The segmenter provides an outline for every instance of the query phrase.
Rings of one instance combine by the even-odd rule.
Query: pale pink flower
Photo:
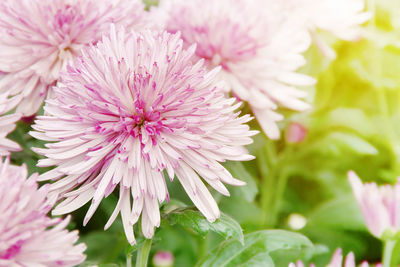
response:
[[[210,68],[220,65],[222,69],[220,74],[221,78],[227,81],[235,96],[249,103],[257,119],[267,136],[273,139],[279,138],[280,132],[276,122],[284,118],[275,111],[279,106],[299,111],[306,111],[310,106],[302,100],[307,95],[305,91],[300,90],[296,87],[307,86],[314,84],[314,79],[296,72],[306,62],[301,53],[308,49],[311,40],[307,32],[299,25],[278,12],[270,8],[266,0],[193,0],[189,1],[177,0],[165,0],[160,3],[159,9],[164,10],[166,14],[163,18],[166,29],[171,32],[180,31],[186,46],[197,43],[196,56],[205,59]]]
[[[83,50],[83,56],[61,76],[61,82],[54,90],[55,98],[46,101],[45,110],[48,115],[39,117],[33,128],[38,131],[31,134],[36,138],[56,142],[47,144],[47,149],[36,149],[37,152],[48,157],[39,162],[39,166],[58,166],[42,175],[41,180],[57,180],[49,188],[65,200],[55,208],[54,214],[65,214],[77,209],[92,199],[91,205],[84,220],[84,225],[88,222],[103,198],[110,194],[118,187],[119,201],[105,228],[109,227],[120,212],[128,242],[134,243],[133,227],[141,213],[142,231],[146,237],[151,237],[160,223],[159,203],[169,199],[164,174],[164,170],[172,182],[175,175],[193,202],[209,221],[215,221],[220,214],[217,204],[200,178],[224,195],[230,195],[223,183],[240,186],[245,183],[235,179],[219,162],[227,160],[248,160],[253,159],[243,146],[252,143],[250,136],[256,134],[245,123],[251,119],[249,115],[239,117],[239,113],[233,113],[241,104],[234,104],[235,100],[225,98],[220,84],[216,82],[217,68],[209,72],[203,67],[203,61],[193,62],[194,45],[185,51],[179,34],[147,32],[140,34],[112,28],[110,36],[104,37],[97,45]]]
[[[83,244],[73,245],[78,239],[78,231],[70,232],[64,228],[69,224],[69,217],[63,220],[60,218],[51,218],[47,216],[53,205],[54,200],[46,199],[48,188],[48,184],[39,189],[36,181],[37,173],[27,179],[27,170],[25,166],[16,166],[10,165],[8,159],[4,162],[0,161],[0,266],[4,267],[13,266],[74,266],[83,262],[85,258],[83,252],[87,247]]]
[[[339,247],[334,253],[332,257],[330,262],[328,263],[327,267],[355,267],[356,265],[355,257],[353,252],[350,252],[346,257],[343,263],[343,258],[342,251]],[[295,263],[297,264],[291,263],[290,263],[288,267],[303,267],[307,266],[300,260]],[[363,261],[360,266],[361,267],[369,267],[369,266],[368,262],[364,261]],[[309,267],[315,267],[315,265],[310,263]],[[381,267],[381,264],[377,264],[374,266],[378,267]]]
[[[4,115],[13,108],[14,108],[20,97],[17,97],[12,99],[8,99],[7,94],[0,94],[0,157],[5,156],[10,154],[10,152],[17,151],[21,150],[20,146],[16,143],[8,139],[7,135],[15,129],[15,123],[22,117],[18,114],[12,114]]]
[[[348,174],[348,178],[353,190],[353,193],[360,207],[369,230],[376,237],[381,238],[383,233],[388,230],[393,233],[399,232],[400,228],[400,179],[394,186],[388,185],[377,186],[375,182],[363,184],[355,172],[351,171]]]
[[[79,55],[81,48],[88,44],[96,42],[104,31],[108,30],[110,23],[114,23],[128,27],[141,28],[147,25],[143,3],[139,0],[1,0],[0,5],[0,71],[5,73],[0,80],[0,94],[6,93],[9,97],[21,95],[17,111],[25,116],[33,115],[38,110],[47,94],[48,89],[57,81],[59,74],[72,59]]]
[[[335,52],[318,36],[317,31],[320,30],[326,31],[341,39],[349,41],[357,41],[362,35],[362,29],[360,25],[367,21],[371,17],[369,13],[365,11],[365,0],[287,0],[283,1],[267,0],[267,2],[275,7],[277,11],[286,14],[291,19],[303,26],[304,30],[309,32],[312,36],[316,44],[326,56],[332,58],[335,56]]]

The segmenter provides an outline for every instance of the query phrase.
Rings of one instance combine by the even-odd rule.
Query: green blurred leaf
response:
[[[255,232],[245,235],[244,246],[235,240],[229,240],[222,242],[218,249],[211,253],[206,259],[202,260],[199,266],[215,267],[236,266],[274,266],[270,253],[280,250],[285,250],[296,249],[300,250],[305,248],[309,248],[313,246],[310,240],[306,237],[297,233],[280,230],[265,230],[263,231]]]
[[[366,115],[364,111],[358,108],[353,108],[339,107],[325,115],[319,115],[312,126],[314,128],[325,130],[325,131],[330,130],[333,128],[341,128],[350,129],[357,132],[362,135],[366,136],[370,136],[376,132],[376,128],[371,119]]]
[[[170,213],[167,217],[169,221],[172,225],[178,224],[193,231],[202,236],[206,236],[209,231],[215,232],[224,237],[225,239],[232,238],[242,243],[244,242],[243,232],[241,226],[232,218],[226,214],[222,213],[219,219],[212,223],[209,222],[200,212],[190,209],[184,208],[186,209],[178,209]]]
[[[314,143],[310,147],[311,150],[317,150],[323,154],[330,155],[339,155],[344,153],[349,152],[355,153],[361,155],[374,155],[378,154],[377,149],[367,141],[360,137],[355,134],[342,132],[331,132]]]
[[[243,195],[244,199],[250,202],[254,201],[255,198],[258,193],[258,188],[254,178],[252,176],[246,169],[243,163],[241,162],[227,162],[227,163],[223,165],[227,168],[234,177],[243,181],[247,183],[246,184],[245,186],[236,187],[233,189],[239,192]]]
[[[342,196],[324,203],[318,207],[315,211],[308,216],[307,221],[307,227],[326,227],[350,230],[361,231],[366,231],[365,222],[359,207],[353,195]]]

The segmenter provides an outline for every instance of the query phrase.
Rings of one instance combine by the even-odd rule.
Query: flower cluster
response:
[[[253,142],[252,137],[259,132],[246,125],[253,117],[238,110],[242,100],[249,105],[252,113],[269,139],[280,138],[279,121],[284,120],[280,108],[301,111],[310,110],[306,91],[299,89],[314,85],[315,79],[299,71],[306,63],[304,54],[314,40],[326,55],[332,56],[333,52],[316,34],[317,29],[325,30],[344,40],[356,40],[360,35],[359,25],[369,19],[361,0],[284,0],[161,0],[159,6],[147,12],[141,0],[0,0],[0,156],[6,156],[21,147],[7,138],[20,118],[35,115],[45,101],[43,115],[37,117],[30,135],[46,143],[44,147],[32,150],[45,157],[38,161],[38,167],[55,167],[49,171],[27,178],[27,168],[10,165],[8,159],[0,165],[0,266],[73,266],[84,262],[85,244],[76,244],[79,233],[65,230],[70,218],[51,218],[46,214],[60,215],[70,213],[91,202],[83,223],[87,224],[104,198],[116,192],[120,198],[104,229],[109,228],[120,213],[127,242],[135,245],[134,226],[141,219],[141,231],[146,238],[151,238],[161,219],[159,205],[170,200],[167,183],[178,180],[199,211],[212,223],[220,217],[219,208],[207,186],[226,196],[230,194],[225,184],[242,187],[245,183],[233,176],[222,164],[227,161],[248,161],[254,158],[245,147]],[[386,229],[398,232],[396,203],[399,185],[378,189],[376,185],[363,186],[353,172],[349,178],[372,233],[380,238]],[[297,144],[306,139],[307,129],[302,124],[291,123],[286,132],[287,143]],[[172,265],[174,258],[167,253],[159,254],[157,265]],[[336,250],[330,266],[342,266],[341,251]],[[354,256],[351,252],[346,258],[345,266],[354,266]],[[39,189],[37,181],[52,181]],[[373,201],[368,200],[363,194],[369,194]],[[297,267],[304,266],[299,260]]]
[[[83,252],[87,247],[83,244],[73,245],[78,239],[78,235],[77,231],[69,232],[65,229],[69,222],[69,217],[63,220],[59,218],[52,219],[46,215],[51,209],[55,200],[47,199],[48,185],[43,186],[39,189],[36,181],[37,174],[32,175],[27,180],[27,170],[25,166],[16,166],[10,165],[8,159],[0,163],[0,266],[74,266],[83,262],[85,258]]]

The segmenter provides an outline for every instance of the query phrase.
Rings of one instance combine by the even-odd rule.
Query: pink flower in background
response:
[[[327,266],[328,267],[355,267],[356,263],[355,258],[353,252],[350,252],[346,257],[343,263],[343,258],[342,251],[339,247],[334,253],[331,260]],[[292,263],[290,263],[288,267],[303,267],[307,266],[302,262],[297,260],[296,264]],[[368,262],[365,261],[361,263],[360,267],[367,267],[369,266]],[[310,263],[309,267],[315,267],[315,265]],[[381,267],[381,264],[377,264],[374,266],[378,267]]]
[[[287,143],[298,143],[302,142],[305,138],[307,134],[307,130],[302,124],[294,122],[291,122],[287,127],[285,134],[285,139]]]
[[[73,245],[78,239],[78,231],[68,232],[65,228],[69,222],[69,217],[63,220],[59,218],[52,219],[46,215],[51,209],[54,201],[46,200],[48,185],[44,186],[39,189],[36,181],[37,175],[33,175],[27,179],[27,170],[25,166],[15,166],[9,165],[8,160],[0,163],[0,266],[75,266],[83,262],[85,258],[83,252],[87,247],[83,244]]]
[[[273,139],[279,138],[280,132],[276,122],[284,118],[275,111],[279,106],[299,111],[306,111],[310,106],[302,100],[308,94],[296,87],[309,86],[314,83],[314,79],[295,72],[306,63],[301,53],[308,49],[310,45],[310,36],[304,31],[302,26],[271,8],[267,2],[262,0],[195,0],[191,1],[173,0],[165,0],[160,3],[160,9],[165,11],[166,15],[160,16],[169,32],[181,32],[186,47],[197,43],[196,55],[200,58],[204,58],[211,69],[219,65],[223,68],[219,76],[228,82],[229,86],[235,96],[249,103],[257,119],[267,136]]]
[[[102,199],[110,194],[118,187],[119,201],[105,228],[109,227],[120,212],[128,242],[134,243],[133,227],[141,213],[142,231],[146,237],[151,237],[160,223],[159,203],[169,199],[164,173],[172,180],[176,176],[193,202],[209,221],[215,221],[220,214],[217,204],[200,178],[224,195],[230,195],[223,183],[234,185],[245,185],[235,178],[219,163],[228,160],[253,160],[243,146],[252,143],[250,136],[256,134],[245,124],[252,118],[248,115],[241,116],[234,112],[241,104],[234,104],[235,99],[226,99],[221,88],[222,84],[216,82],[217,68],[209,72],[203,67],[203,61],[193,62],[194,46],[185,51],[179,34],[145,32],[141,34],[112,29],[110,36],[104,37],[97,45],[84,50],[83,55],[61,77],[61,81],[54,89],[54,99],[47,100],[45,107],[46,116],[40,116],[33,127],[36,131],[31,134],[36,138],[53,142],[47,144],[45,149],[34,150],[48,158],[40,160],[39,166],[58,166],[42,175],[41,180],[56,180],[49,189],[65,200],[55,208],[53,214],[66,214],[93,200],[84,221],[85,225],[96,210]]]
[[[332,58],[335,56],[335,52],[317,35],[317,31],[321,30],[329,32],[341,39],[349,41],[353,41],[358,40],[361,36],[361,29],[360,25],[365,22],[371,17],[369,13],[365,12],[365,0],[288,0],[284,1],[268,0],[269,4],[274,6],[278,12],[281,12],[287,15],[287,17],[302,25],[305,31],[309,31],[313,38],[316,44],[326,56]]]
[[[398,232],[400,229],[400,182],[399,180],[395,186],[387,185],[380,186],[378,187],[376,183],[367,183],[363,184],[358,176],[352,170],[348,174],[348,178],[353,190],[353,193],[361,209],[370,232],[376,237],[381,238],[383,233],[388,230],[394,233]]]
[[[158,251],[154,256],[152,262],[155,267],[169,267],[173,266],[174,262],[174,257],[172,253],[168,251]]]
[[[9,155],[10,152],[17,151],[21,150],[20,146],[16,143],[8,139],[7,140],[7,135],[15,129],[15,124],[20,118],[20,114],[15,114],[3,115],[16,106],[16,103],[18,103],[20,97],[9,99],[6,94],[1,94],[0,97],[0,156],[4,156]]]
[[[103,32],[108,30],[110,23],[114,23],[128,27],[139,29],[147,25],[143,3],[139,0],[1,0],[0,5],[0,72],[3,72],[0,82],[0,94],[6,94],[10,96],[21,96],[17,111],[25,116],[33,115],[38,110],[47,94],[48,89],[57,81],[60,71],[64,69],[67,63],[80,54],[81,47],[97,41]]]

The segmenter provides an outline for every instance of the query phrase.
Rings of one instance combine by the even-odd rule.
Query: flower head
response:
[[[25,166],[17,166],[9,165],[8,160],[0,163],[0,266],[74,266],[83,262],[85,258],[83,252],[86,248],[84,244],[73,245],[78,239],[78,235],[77,231],[69,232],[65,229],[69,221],[69,217],[63,220],[59,218],[53,219],[47,216],[54,202],[46,198],[48,186],[44,186],[39,189],[36,181],[37,175],[33,175],[27,179],[27,170]]]
[[[346,257],[343,263],[343,259],[342,250],[339,247],[334,253],[332,257],[330,262],[328,263],[327,267],[355,267],[356,265],[355,257],[353,252],[350,252]],[[305,267],[305,264],[301,261],[300,260],[295,263],[297,264],[291,263],[290,263],[288,267]],[[369,263],[365,261],[361,263],[360,267],[369,267]],[[315,265],[310,263],[309,267],[315,267]],[[376,267],[380,267],[382,265],[377,263]]]
[[[195,0],[191,1],[173,0],[166,0],[161,2],[160,6],[167,14],[164,22],[167,30],[171,32],[180,32],[186,45],[197,44],[196,55],[206,60],[210,68],[220,65],[222,69],[220,76],[227,81],[235,96],[249,103],[258,121],[266,134],[271,138],[278,138],[280,134],[276,122],[284,118],[274,110],[280,106],[294,110],[303,111],[310,107],[302,99],[306,96],[306,92],[299,90],[295,86],[307,86],[313,84],[314,80],[308,76],[296,73],[297,68],[305,64],[305,60],[301,54],[310,46],[310,36],[298,25],[284,15],[269,8],[267,1],[259,0]]]
[[[102,200],[119,187],[119,201],[105,228],[110,226],[120,211],[128,241],[134,244],[133,227],[141,213],[142,231],[146,237],[151,237],[160,223],[159,203],[169,199],[164,173],[172,180],[176,176],[191,199],[208,220],[213,221],[219,217],[219,208],[200,177],[222,194],[230,195],[223,183],[238,185],[245,184],[235,179],[219,162],[227,160],[252,160],[243,146],[252,142],[251,136],[255,134],[245,123],[251,119],[248,114],[239,118],[239,113],[233,113],[241,104],[232,105],[236,99],[226,99],[221,89],[222,84],[215,82],[218,68],[208,73],[203,66],[203,60],[193,64],[192,59],[195,47],[184,50],[179,34],[155,33],[149,31],[142,34],[112,28],[109,36],[105,36],[97,45],[84,50],[82,55],[61,77],[61,81],[54,90],[54,99],[47,100],[45,110],[48,115],[39,117],[33,128],[38,131],[31,134],[41,140],[56,141],[46,145],[48,149],[35,149],[49,158],[39,161],[39,166],[58,166],[40,178],[57,180],[49,188],[65,200],[53,210],[55,214],[63,214],[74,210],[93,200],[84,221],[85,225]]]
[[[379,186],[375,183],[369,183],[363,184],[357,175],[352,170],[348,174],[348,178],[352,187],[354,195],[360,207],[369,230],[376,237],[381,238],[385,231],[389,231],[393,233],[396,233],[400,231],[400,180],[395,186],[387,185]]]
[[[108,30],[110,23],[114,23],[128,27],[141,28],[147,24],[144,11],[144,5],[139,0],[4,0],[0,2],[0,71],[5,73],[0,81],[0,94],[5,93],[10,96],[21,95],[17,111],[26,116],[33,115],[42,104],[48,89],[59,79],[59,74],[72,59],[79,55],[82,47],[99,40],[103,32]]]

